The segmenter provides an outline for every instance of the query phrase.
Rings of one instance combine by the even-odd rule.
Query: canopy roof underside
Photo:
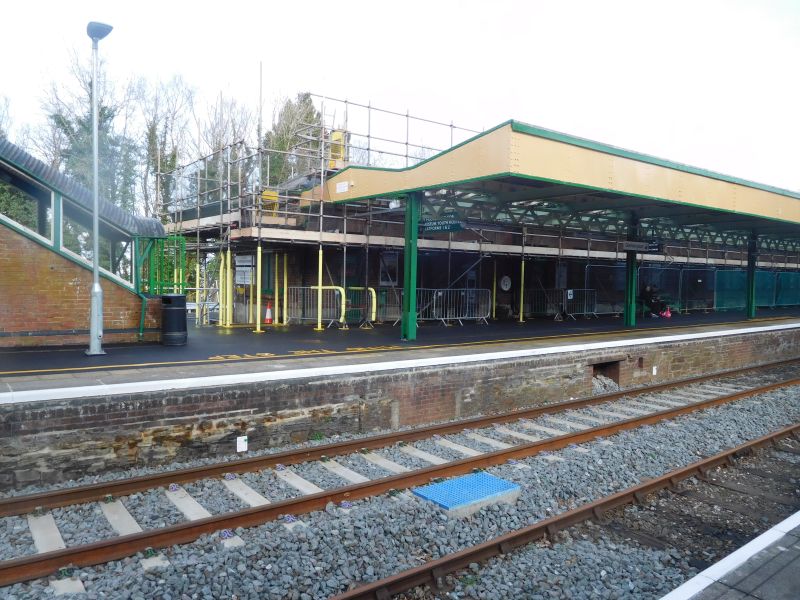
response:
[[[759,236],[762,246],[800,249],[800,194],[793,192],[679,164],[516,122],[511,120],[416,165],[403,169],[385,169],[350,166],[330,177],[322,191],[317,187],[305,195],[339,203],[400,197],[410,192],[423,192],[423,215],[433,218],[458,217],[472,223],[502,224],[568,231],[581,231],[613,235],[626,234],[630,223],[637,222],[641,234],[653,238],[723,242],[745,239],[754,233]]]

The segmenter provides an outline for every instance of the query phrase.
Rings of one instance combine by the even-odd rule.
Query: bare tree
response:
[[[8,98],[3,95],[0,99],[0,139],[7,138],[11,127],[10,108],[10,103]]]
[[[144,129],[145,163],[141,171],[141,196],[143,212],[147,216],[158,217],[161,211],[159,200],[164,197],[165,187],[164,182],[160,191],[156,189],[158,179],[157,174],[172,171],[179,163],[187,158],[188,127],[193,107],[194,93],[181,78],[176,76],[169,81],[150,84],[142,81],[137,105],[141,113]]]
[[[218,100],[209,107],[206,116],[194,116],[198,132],[198,139],[195,149],[198,156],[209,154],[218,151],[226,146],[239,141],[247,141],[252,133],[254,121],[252,112],[246,107],[232,98],[225,98],[221,93]]]

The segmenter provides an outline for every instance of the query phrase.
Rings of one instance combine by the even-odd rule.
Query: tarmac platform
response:
[[[188,345],[180,347],[168,347],[155,344],[109,345],[104,356],[85,356],[84,347],[26,349],[5,349],[0,352],[0,402],[9,402],[15,394],[33,399],[32,392],[58,389],[227,375],[246,380],[248,374],[298,371],[345,365],[352,367],[382,364],[413,359],[443,359],[527,350],[569,348],[582,344],[600,345],[627,340],[626,344],[677,335],[694,337],[698,335],[800,322],[800,308],[763,311],[756,320],[745,320],[743,313],[733,311],[703,314],[676,315],[671,319],[644,319],[633,329],[623,327],[621,319],[609,317],[562,322],[538,319],[525,322],[494,322],[489,325],[466,324],[461,326],[428,325],[420,328],[417,342],[399,341],[399,327],[379,325],[372,329],[326,330],[319,332],[307,325],[267,327],[265,333],[257,336],[250,327],[195,327],[190,322]]]
[[[700,573],[660,600],[797,600],[800,596],[800,511],[786,519],[744,546]]]

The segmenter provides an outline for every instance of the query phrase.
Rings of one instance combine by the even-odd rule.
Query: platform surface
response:
[[[464,362],[468,356],[539,349],[571,349],[580,344],[615,343],[621,340],[638,343],[666,336],[715,334],[724,335],[726,331],[781,326],[800,326],[800,309],[760,311],[758,319],[747,321],[742,314],[732,311],[721,313],[677,315],[671,319],[643,319],[634,330],[624,328],[621,319],[608,317],[559,322],[538,319],[525,322],[497,322],[486,325],[443,326],[430,324],[420,328],[417,342],[399,341],[399,327],[380,325],[371,330],[356,329],[315,331],[308,325],[270,328],[263,334],[254,334],[250,327],[225,328],[189,326],[189,343],[182,347],[167,347],[154,344],[108,345],[104,356],[85,356],[83,347],[31,349],[0,349],[0,397],[31,391],[218,376],[242,376],[348,365],[352,368],[413,359],[450,359]]]
[[[699,574],[665,596],[661,600],[798,600],[800,596],[800,512],[798,512]]]

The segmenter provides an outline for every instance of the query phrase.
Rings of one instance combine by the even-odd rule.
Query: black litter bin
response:
[[[167,294],[161,296],[162,306],[162,345],[171,346],[177,346],[186,345],[187,341],[187,314],[186,295],[182,294]]]

